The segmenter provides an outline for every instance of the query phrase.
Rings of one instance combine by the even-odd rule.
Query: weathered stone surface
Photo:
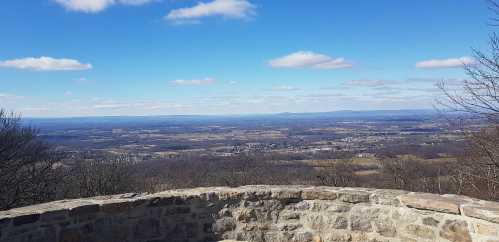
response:
[[[238,221],[244,222],[248,223],[247,222],[255,221],[257,218],[256,211],[253,209],[249,209],[245,208],[240,211],[237,217]]]
[[[236,223],[234,219],[232,218],[224,218],[217,220],[214,225],[208,224],[207,226],[209,227],[213,226],[212,231],[209,230],[205,232],[214,232],[217,234],[222,234],[228,231],[233,231],[236,227]]]
[[[339,231],[337,232],[329,233],[326,235],[324,237],[323,241],[327,241],[342,242],[348,242],[352,240],[352,235],[349,233],[345,231]]]
[[[267,190],[251,190],[249,191],[245,191],[243,194],[243,199],[250,201],[267,200],[271,198],[271,191]]]
[[[296,212],[285,212],[280,214],[280,218],[282,218],[284,220],[296,220],[300,219],[300,213]]]
[[[341,201],[351,203],[356,203],[369,202],[370,193],[362,191],[346,190],[341,190],[338,192],[338,196]]]
[[[275,189],[273,190],[272,191],[271,198],[281,200],[298,200],[302,199],[301,196],[301,190],[293,189]]]
[[[307,190],[303,190],[301,195],[303,200],[334,200],[338,197],[337,196],[336,192],[330,190],[320,189],[305,189]]]
[[[328,208],[324,209],[331,212],[338,213],[345,213],[351,210],[352,206],[353,205],[345,204],[330,204],[332,205],[326,207]],[[325,211],[324,210],[320,210],[323,211]]]
[[[476,233],[487,236],[492,236],[499,237],[499,228],[496,227],[498,226],[494,226],[489,224],[482,223],[478,223],[475,225],[475,229]]]
[[[475,205],[469,204],[471,205],[465,205],[461,206],[461,208],[463,215],[470,217],[478,218],[481,219],[495,223],[499,223],[499,204],[485,206],[483,205]]]
[[[414,193],[400,196],[400,199],[403,205],[414,208],[442,212],[455,214],[459,214],[460,212],[459,208],[463,201],[459,199],[453,198],[445,197],[435,194],[426,194]]]
[[[370,197],[370,201],[374,202],[373,203],[382,205],[399,206],[400,202],[397,197],[408,193],[407,191],[395,190],[383,189],[379,189],[381,190],[376,190],[371,193]]]
[[[435,232],[431,229],[427,227],[419,225],[413,224],[411,224],[406,227],[406,231],[410,234],[417,237],[418,238],[434,240],[436,237]]]
[[[377,208],[369,208],[355,207],[350,211],[352,211],[350,219],[351,224],[351,228],[353,231],[372,232],[373,228],[372,224],[376,218],[380,215],[380,210]]]
[[[155,197],[149,202],[148,206],[153,207],[171,206],[174,205],[181,205],[185,204],[185,202],[182,198],[178,197]]]
[[[348,225],[348,219],[345,217],[340,216],[335,219],[333,224],[333,228],[338,229],[347,229]]]
[[[468,230],[468,226],[466,222],[465,221],[457,220],[447,220],[442,227],[441,231],[440,232],[440,237],[441,237],[453,242],[472,242],[472,240]]]
[[[406,237],[402,236],[401,235],[400,240],[403,242],[419,242],[415,239]]]
[[[395,237],[397,232],[395,224],[389,219],[375,219],[374,222],[375,228],[375,232],[376,232],[386,237]]]
[[[426,225],[434,227],[437,227],[439,223],[439,221],[432,217],[426,217],[424,218],[423,218],[422,222],[425,226]]]
[[[404,191],[357,188],[314,187],[304,186],[247,186],[239,188],[218,187],[174,190],[153,194],[128,194],[73,200],[66,200],[0,212],[0,242],[32,241],[37,242],[107,242],[111,241],[130,242],[182,242],[215,241],[221,239],[236,239],[240,241],[303,242],[323,242],[330,241],[367,242],[464,241],[493,242],[499,235],[499,225],[496,214],[499,204],[459,196],[410,193]]]

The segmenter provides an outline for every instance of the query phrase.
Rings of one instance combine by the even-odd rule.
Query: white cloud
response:
[[[252,4],[246,0],[214,0],[208,3],[200,2],[196,5],[192,7],[185,8],[175,9],[169,12],[165,19],[178,23],[189,22],[195,22],[204,17],[219,16],[228,18],[232,18],[243,19],[248,18],[253,15],[255,10],[256,6]]]
[[[18,96],[14,94],[8,93],[0,93],[0,100],[12,100],[24,98],[22,96]]]
[[[343,58],[333,58],[329,56],[322,54],[315,53],[310,51],[299,51],[294,53],[293,53],[286,56],[271,60],[268,62],[271,67],[278,68],[303,68],[326,69],[333,69],[348,68],[352,67],[352,64]]]
[[[297,91],[301,89],[292,86],[282,85],[280,86],[276,86],[271,89],[274,91]]]
[[[69,91],[65,91],[64,94],[64,96],[72,96],[73,94],[73,92],[68,90]]]
[[[386,84],[386,81],[380,80],[352,80],[344,82],[344,85],[353,86],[362,86],[373,87],[382,86]]]
[[[118,2],[122,4],[129,5],[141,5],[146,4],[155,0],[119,0]]]
[[[207,78],[203,79],[194,79],[188,80],[180,79],[172,81],[169,83],[176,85],[189,85],[193,86],[208,85],[215,84],[216,81],[214,79],[210,78]]]
[[[91,64],[84,64],[79,62],[78,60],[61,58],[63,59],[57,59],[50,57],[42,57],[44,56],[38,58],[32,57],[2,61],[0,61],[0,67],[9,68],[21,69],[25,70],[46,71],[58,71],[81,70],[85,70],[93,68]]]
[[[456,58],[444,59],[437,59],[427,60],[416,63],[416,67],[419,68],[427,69],[446,68],[457,68],[462,67],[466,65],[472,65],[476,64],[476,60],[474,58],[465,56],[465,57]]]
[[[68,10],[72,11],[76,11],[90,13],[96,13],[102,11],[111,6],[117,4],[132,5],[136,6],[146,4],[155,0],[53,0],[57,3],[61,5]]]

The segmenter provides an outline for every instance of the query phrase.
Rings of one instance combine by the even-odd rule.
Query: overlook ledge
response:
[[[187,241],[191,242],[227,240],[248,241],[286,241],[309,242],[344,241],[380,241],[401,242],[426,241],[465,242],[469,241],[488,242],[499,242],[499,203],[484,201],[458,195],[441,195],[377,189],[297,186],[246,186],[237,188],[219,187],[174,190],[151,194],[127,194],[70,200],[63,200],[0,212],[0,242],[30,241],[43,242],[166,242]]]

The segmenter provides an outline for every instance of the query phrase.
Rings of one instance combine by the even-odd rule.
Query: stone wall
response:
[[[488,202],[460,196],[413,193],[394,190],[377,190],[373,189],[291,186],[247,186],[238,188],[202,188],[170,191],[154,194],[130,194],[84,199],[59,201],[0,212],[0,241],[73,242],[138,242],[216,241],[226,239],[242,241],[309,241],[313,242],[334,241],[460,241],[499,242],[499,203]]]

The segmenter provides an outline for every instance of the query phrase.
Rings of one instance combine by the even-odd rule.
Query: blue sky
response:
[[[463,63],[473,64],[470,47],[486,50],[488,34],[495,30],[486,24],[491,15],[484,0],[426,0],[410,1],[388,0],[324,0],[302,1],[276,0],[5,0],[0,9],[0,107],[18,112],[25,116],[159,115],[180,114],[231,114],[328,111],[341,110],[408,109],[431,108],[440,95],[435,86],[436,81],[446,80],[450,83],[457,83],[465,77],[461,67]]]

